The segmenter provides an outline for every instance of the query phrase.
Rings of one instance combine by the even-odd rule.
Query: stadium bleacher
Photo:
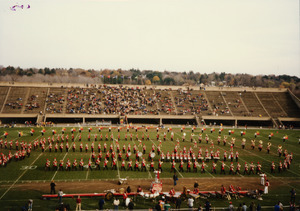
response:
[[[289,92],[285,90],[260,90],[250,89],[246,90],[228,89],[210,89],[206,90],[181,88],[180,87],[164,88],[124,86],[116,86],[104,85],[85,87],[75,87],[53,86],[48,84],[44,86],[18,86],[18,83],[13,85],[4,85],[0,86],[1,111],[2,118],[17,114],[28,115],[43,116],[39,119],[45,120],[51,117],[58,117],[71,118],[98,116],[102,118],[108,115],[113,115],[123,117],[128,115],[135,118],[150,118],[154,115],[161,118],[183,119],[183,117],[191,118],[197,121],[198,125],[200,120],[205,120],[205,118],[222,120],[222,118],[236,121],[242,119],[258,121],[262,118],[275,122],[280,118],[284,118],[288,122],[290,120],[285,118],[293,118],[293,121],[300,116],[299,108]]]

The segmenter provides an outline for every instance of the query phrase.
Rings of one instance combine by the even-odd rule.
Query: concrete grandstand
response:
[[[300,128],[300,100],[287,89],[239,87],[204,87],[206,88],[187,86],[152,86],[88,84],[54,84],[40,83],[36,84],[26,83],[12,83],[0,82],[0,118],[3,124],[14,122],[22,124],[26,121],[38,122],[71,123],[98,123],[110,121],[114,124],[125,123],[156,124],[188,124],[192,125],[213,124],[228,126],[246,126],[279,127],[283,125]]]

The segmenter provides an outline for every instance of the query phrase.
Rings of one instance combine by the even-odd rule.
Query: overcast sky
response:
[[[203,73],[219,72],[261,74],[284,74],[300,76],[300,69],[299,0],[0,0],[0,65],[6,66],[11,65],[26,68],[32,67],[69,68],[101,69],[108,68],[114,69],[118,68],[127,69],[134,68],[164,71],[193,71]],[[17,8],[13,12],[10,7],[23,4],[24,8]],[[24,9],[29,5],[30,9]]]

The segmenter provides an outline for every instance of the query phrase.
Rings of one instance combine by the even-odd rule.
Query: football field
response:
[[[299,158],[300,151],[298,142],[300,134],[299,130],[253,129],[238,129],[202,128],[196,127],[193,132],[191,127],[156,128],[156,127],[94,127],[59,127],[33,128],[29,127],[15,128],[1,128],[1,153],[6,156],[12,153],[12,160],[8,161],[6,167],[0,166],[0,202],[7,204],[11,200],[24,199],[37,196],[44,193],[27,191],[29,195],[17,195],[15,188],[18,184],[39,184],[48,183],[52,180],[59,182],[86,182],[119,180],[121,178],[138,181],[142,184],[144,179],[154,179],[155,175],[150,169],[151,163],[149,156],[153,159],[154,169],[158,169],[158,161],[163,158],[161,178],[172,178],[174,174],[171,170],[172,164],[172,151],[177,150],[178,154],[177,158],[173,156],[176,161],[175,171],[180,179],[206,179],[207,183],[212,179],[232,178],[232,182],[237,178],[245,180],[260,177],[255,173],[259,161],[262,171],[266,173],[269,179],[276,179],[286,184],[286,190],[276,190],[276,194],[280,194],[294,187],[299,190],[300,167]],[[291,155],[292,161],[288,168],[279,173],[278,168],[279,162],[284,163],[284,154]],[[237,164],[235,157],[238,151],[238,161],[241,166],[240,174],[229,174],[231,162],[230,155],[231,150],[234,156],[232,162],[235,172]],[[15,155],[23,146],[27,150],[31,144],[30,157],[26,154],[24,159],[16,159]],[[243,174],[245,163],[254,165],[254,174]],[[100,171],[93,160],[92,145],[94,145],[94,155],[96,161],[101,151]],[[63,160],[63,170],[53,168],[54,158],[59,164]],[[219,152],[219,159],[205,159],[205,154],[214,155]],[[137,153],[139,157],[139,171],[134,170]],[[116,160],[116,169],[112,169],[112,156],[114,152]],[[221,175],[221,161],[225,163],[225,175]],[[191,160],[191,172],[187,172],[187,160]],[[216,162],[216,173],[211,172],[213,160]],[[145,160],[146,168],[142,173],[141,170],[143,157]],[[129,160],[132,160],[133,171],[127,169]],[[69,159],[71,166],[70,172],[66,170],[66,164]],[[81,158],[84,163],[83,170],[78,169]],[[200,173],[203,160],[205,164],[205,173]],[[271,165],[273,161],[275,165],[275,173],[271,173]],[[49,170],[44,169],[48,158],[50,162]],[[183,171],[180,171],[180,156],[183,160]],[[103,169],[105,157],[107,157],[107,170]],[[77,162],[77,170],[72,168],[75,158]],[[121,169],[123,158],[125,162],[125,171]],[[243,189],[247,189],[247,182],[240,185]],[[282,156],[278,155],[278,148],[282,148]],[[242,149],[242,139],[246,140],[244,149]],[[202,151],[202,159],[198,159],[199,151]],[[269,154],[267,150],[267,144],[271,144]],[[251,140],[255,140],[255,145],[253,150]],[[126,159],[126,153],[130,151],[128,161]],[[193,167],[196,160],[197,173]],[[89,158],[92,163],[88,169]],[[224,161],[224,154],[226,150],[226,161]],[[74,192],[81,192],[74,187]],[[260,143],[263,150],[258,149]],[[55,144],[58,148],[55,153]],[[82,143],[82,152],[79,150]],[[160,156],[157,152],[160,147]],[[70,147],[66,149],[67,142]],[[285,181],[296,181],[291,183]],[[198,138],[201,137],[201,144]],[[224,146],[224,139],[227,140]],[[72,148],[75,142],[75,149]],[[168,152],[171,158],[167,157]],[[161,157],[162,152],[165,156]],[[282,141],[285,136],[286,140]],[[153,149],[154,153],[150,154]]]

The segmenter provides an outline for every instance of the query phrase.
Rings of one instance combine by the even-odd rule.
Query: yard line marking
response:
[[[86,179],[85,180],[89,179],[88,178],[89,168],[87,170]]]
[[[0,198],[0,201],[7,193],[20,179],[28,170],[27,168],[17,179],[18,180],[15,180],[13,184],[6,190]],[[41,152],[39,156],[32,162],[30,166],[32,166],[43,154],[43,152]],[[45,150],[49,147],[50,146],[48,146]]]
[[[148,172],[148,178],[153,178],[148,168],[147,169],[147,165],[146,164],[146,168]],[[133,140],[134,144],[135,144],[134,138]]]
[[[176,167],[175,168],[175,169],[179,174],[183,179],[185,177],[180,173]],[[171,163],[171,162],[170,161],[170,163]]]
[[[85,180],[89,179],[88,178],[89,171],[89,167],[87,168],[86,179]],[[89,158],[90,160],[92,153],[91,151]]]
[[[120,178],[120,173],[118,163],[119,162],[118,159],[116,163],[117,165],[117,170],[118,174],[117,175],[120,181],[121,176]],[[116,153],[115,147],[116,149],[115,142],[113,139],[114,151]],[[118,156],[117,154],[116,157]]]
[[[51,181],[54,180],[55,177],[58,172],[58,168],[59,169],[58,167],[51,180]],[[68,153],[69,152],[66,152],[62,160],[64,160],[66,156]]]
[[[208,172],[210,171],[204,171],[207,172],[211,177],[215,178],[215,176],[214,176],[210,173]],[[174,146],[176,146],[174,142],[169,139],[167,140],[171,142],[172,142]],[[179,145],[179,149],[184,150],[180,147]],[[179,133],[175,132],[175,135]],[[178,135],[179,137],[181,136],[179,135]]]
[[[182,174],[178,171],[176,167],[175,168],[175,169],[179,174],[182,178],[184,178]],[[149,137],[149,139],[157,148],[157,146],[153,140]],[[152,174],[151,177],[152,179]],[[144,133],[145,135],[145,132]],[[171,162],[170,161],[170,163],[171,163]]]
[[[55,177],[58,172],[59,167],[54,174],[51,180],[51,181],[54,180]],[[64,160],[66,156],[68,153],[69,152],[66,152],[62,160]],[[74,141],[75,142],[79,134],[80,133],[78,133],[75,138]]]

